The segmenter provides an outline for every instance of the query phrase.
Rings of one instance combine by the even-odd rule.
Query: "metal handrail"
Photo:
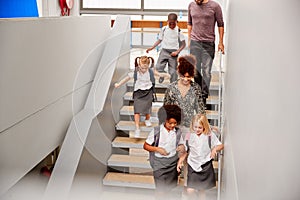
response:
[[[222,138],[223,132],[223,126],[224,122],[223,111],[223,98],[224,80],[224,71],[222,61],[222,52],[220,51],[218,51],[220,60],[219,65],[219,89],[218,96],[219,94],[218,111],[218,126],[220,133],[221,142],[223,145],[223,136]],[[221,150],[218,156],[218,176],[217,195],[217,200],[220,200],[221,186],[221,181],[222,173],[221,175],[222,169],[221,171],[222,166],[223,150]]]

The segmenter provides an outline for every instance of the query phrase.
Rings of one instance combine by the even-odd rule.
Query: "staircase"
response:
[[[107,162],[108,171],[103,180],[103,185],[110,186],[129,187],[151,189],[155,189],[154,179],[152,174],[152,170],[148,159],[149,153],[143,149],[143,145],[149,133],[153,128],[153,127],[158,125],[157,110],[158,112],[159,107],[163,105],[164,93],[170,80],[166,80],[162,83],[158,83],[158,79],[156,82],[157,102],[153,103],[151,117],[152,127],[146,127],[142,117],[140,125],[141,133],[140,138],[134,138],[134,132],[135,128],[133,114],[133,102],[132,98],[133,82],[127,82],[127,91],[123,97],[124,104],[120,111],[120,121],[116,124],[116,129],[118,133],[116,138],[112,141],[113,153]],[[211,105],[212,110],[206,110],[207,116],[211,124],[217,126],[219,117],[218,111],[219,99],[218,93],[219,87],[219,78],[218,72],[212,72],[212,80],[210,88],[210,95],[206,103]],[[216,174],[218,170],[218,162],[214,161],[213,163]],[[178,183],[183,183],[183,180]]]

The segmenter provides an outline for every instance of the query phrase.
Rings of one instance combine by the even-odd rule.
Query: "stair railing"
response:
[[[224,116],[223,115],[224,111],[223,110],[223,99],[224,81],[224,74],[225,72],[223,67],[222,58],[222,52],[220,51],[218,51],[220,61],[219,59],[219,63],[218,65],[219,75],[219,86],[218,95],[219,99],[218,104],[218,128],[220,132],[220,139],[222,144],[224,144],[223,135]],[[222,170],[223,150],[219,153],[218,158],[218,175],[217,194],[217,200],[220,200],[221,186]]]

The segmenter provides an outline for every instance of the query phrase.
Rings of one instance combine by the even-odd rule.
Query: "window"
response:
[[[118,14],[141,15],[146,15],[159,16],[157,15],[163,16],[170,12],[176,12],[181,14],[186,15],[188,4],[192,1],[174,0],[117,0],[109,0],[111,1],[103,0],[81,0],[81,6],[80,10],[81,14]]]
[[[104,8],[127,9],[140,9],[141,7],[141,0],[108,0],[110,1],[104,0],[82,0],[83,4],[83,8]]]
[[[192,1],[184,0],[185,1],[181,0],[144,0],[144,8],[147,9],[168,9],[183,10],[187,10],[188,6],[188,4]]]

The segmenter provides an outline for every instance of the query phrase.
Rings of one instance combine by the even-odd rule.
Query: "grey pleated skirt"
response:
[[[151,114],[151,111],[153,99],[153,91],[151,87],[150,89],[146,90],[138,90],[133,92],[134,106],[134,113],[137,114],[137,113],[142,114]]]
[[[194,171],[190,165],[188,165],[187,185],[188,188],[193,188],[197,190],[202,189],[209,189],[216,186],[216,182],[215,175],[212,163],[212,160],[202,165],[202,171],[198,172]]]
[[[164,191],[169,190],[176,187],[177,186],[178,178],[177,165],[178,159],[178,155],[176,154],[175,156],[168,158],[159,158],[155,156],[151,165],[151,166],[153,170],[154,181],[155,179],[156,190],[160,191]]]

